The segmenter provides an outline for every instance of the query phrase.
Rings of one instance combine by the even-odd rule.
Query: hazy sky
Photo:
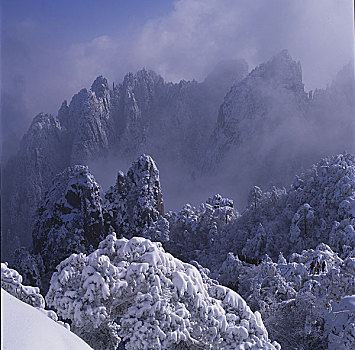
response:
[[[140,0],[63,0],[59,1],[41,0],[2,0],[1,52],[2,56],[2,125],[8,137],[16,138],[24,133],[35,114],[42,112],[56,113],[63,99],[68,99],[82,87],[89,87],[96,76],[103,74],[111,81],[118,83],[126,72],[136,70],[144,66],[155,70],[168,80],[191,79],[203,80],[210,69],[219,61],[228,59],[245,58],[251,67],[268,59],[283,48],[287,48],[295,59],[301,61],[307,90],[326,86],[335,76],[338,70],[352,58],[354,50],[353,17],[353,0]]]

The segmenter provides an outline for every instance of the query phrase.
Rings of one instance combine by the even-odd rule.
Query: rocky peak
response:
[[[68,123],[68,127],[71,131],[75,131],[80,116],[88,113],[89,105],[90,94],[88,90],[86,88],[82,89],[78,92],[78,93],[73,96],[71,102],[70,102],[68,111],[69,115]]]
[[[142,107],[146,107],[156,94],[158,89],[164,85],[164,81],[162,77],[157,75],[154,71],[143,69],[134,74],[130,73],[125,76],[122,86],[123,90],[129,93],[129,95],[134,97]]]
[[[95,94],[97,98],[102,98],[106,97],[106,92],[110,91],[109,90],[107,79],[102,76],[98,76],[93,83],[91,87],[91,92],[92,90]]]
[[[135,235],[142,235],[144,231],[157,222],[160,216],[164,215],[163,202],[158,169],[154,161],[150,156],[143,154],[139,158],[131,167],[125,176],[122,172],[118,173],[116,185],[110,188],[105,195],[105,204],[107,215],[105,221],[109,223],[116,232],[126,237],[131,237]]]
[[[253,70],[250,75],[251,78],[255,78],[259,77],[266,81],[271,83],[276,86],[281,86],[288,89],[292,90],[296,92],[304,92],[304,85],[302,82],[302,70],[300,62],[294,61],[287,50],[283,50],[273,57],[267,62],[262,64]]]
[[[100,187],[91,173],[89,172],[88,167],[77,165],[66,169],[55,177],[50,188],[46,193],[42,202],[38,210],[38,214],[32,235],[34,253],[41,255],[46,270],[43,277],[43,282],[46,285],[57,264],[72,253],[89,252],[97,247],[98,243],[104,238],[104,229],[102,209],[102,201],[100,191]]]
[[[69,106],[68,108],[67,100],[64,100],[59,110],[58,111],[58,119],[63,125],[67,125],[69,116]]]
[[[133,163],[132,167],[129,170],[127,175],[133,178],[134,177],[138,176],[136,180],[140,181],[138,180],[143,176],[149,175],[152,178],[158,179],[159,177],[159,172],[153,159],[148,155],[143,154],[139,157],[137,161]]]
[[[34,118],[30,126],[28,133],[34,133],[39,132],[42,130],[47,130],[55,128],[60,129],[61,129],[61,127],[60,123],[57,118],[56,118],[50,114],[40,113]]]

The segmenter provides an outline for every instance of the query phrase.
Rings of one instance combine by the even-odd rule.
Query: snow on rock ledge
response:
[[[46,297],[48,304],[56,308],[59,315],[72,321],[72,330],[96,349],[114,348],[121,341],[126,349],[176,349],[184,347],[192,349],[280,349],[279,344],[270,342],[259,313],[253,313],[242,298],[232,290],[214,283],[206,277],[202,278],[201,274],[194,266],[184,263],[165,252],[160,243],[154,243],[147,239],[136,237],[129,239],[117,239],[113,233],[100,243],[99,249],[87,256],[83,254],[74,254],[59,264],[52,278],[49,292]]]

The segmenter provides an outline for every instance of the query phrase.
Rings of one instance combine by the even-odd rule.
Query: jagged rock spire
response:
[[[104,236],[104,229],[102,209],[102,201],[100,193],[100,188],[86,166],[76,166],[68,168],[56,176],[51,187],[45,195],[44,199],[38,211],[38,215],[33,232],[33,248],[34,254],[40,254],[44,263],[45,271],[42,282],[45,286],[58,263],[74,252],[90,252],[95,249]]]
[[[91,90],[95,93],[97,98],[102,98],[105,96],[105,92],[110,89],[109,88],[108,83],[106,78],[105,78],[101,75],[96,78],[91,87]]]
[[[129,238],[136,235],[140,235],[153,224],[157,222],[160,216],[164,215],[164,209],[158,169],[154,161],[150,156],[143,154],[139,158],[131,167],[125,176],[121,171],[118,173],[116,185],[110,188],[105,196],[106,220],[117,233]]]

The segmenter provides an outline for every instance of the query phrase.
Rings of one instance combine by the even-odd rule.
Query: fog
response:
[[[311,0],[304,1],[284,0],[239,0],[174,0],[171,11],[162,15],[151,14],[128,28],[104,32],[97,26],[97,34],[85,17],[77,19],[78,30],[90,25],[90,38],[74,34],[61,41],[61,32],[56,32],[31,15],[21,21],[7,20],[6,5],[3,11],[2,38],[2,105],[2,160],[6,159],[16,152],[20,139],[27,129],[33,117],[40,112],[48,112],[56,115],[63,99],[71,100],[72,95],[84,87],[89,87],[96,76],[103,75],[111,82],[120,83],[127,72],[146,67],[160,74],[168,81],[176,82],[182,79],[203,81],[219,62],[244,58],[251,68],[267,60],[282,49],[287,48],[294,59],[301,61],[306,91],[318,88],[324,88],[334,80],[338,71],[353,58],[354,46],[353,19],[353,3],[346,0]],[[250,180],[238,186],[238,191],[250,185],[251,179],[258,180],[256,176],[250,176],[248,167],[241,171],[238,179],[227,176],[201,183],[191,179],[191,173],[175,168],[175,164],[159,164],[164,192],[169,207],[176,209],[184,202],[194,200],[196,204],[215,192],[221,192],[219,182],[224,182],[225,192],[231,191],[233,196],[238,197],[234,182],[242,177]],[[113,159],[104,172],[100,172],[101,164],[91,164],[92,170],[104,187],[114,183],[115,175],[119,169],[126,170],[132,161]],[[316,143],[318,149],[324,146],[324,150],[332,152],[341,148],[342,142],[336,147],[328,147],[331,133],[328,129],[324,144]],[[305,137],[304,124],[293,127],[299,137]],[[58,23],[65,25],[64,21],[58,17]],[[109,1],[106,10],[111,11]],[[90,11],[90,3],[84,5]],[[68,19],[74,20],[68,11]],[[136,12],[133,5],[130,12]],[[112,28],[118,25],[112,21]],[[330,121],[328,126],[337,124]],[[264,147],[272,149],[272,144]],[[318,132],[308,131],[313,135]],[[229,193],[221,193],[227,197]]]
[[[202,80],[218,61],[244,57],[251,66],[258,64],[284,48],[288,48],[291,54],[302,62],[306,88],[323,87],[333,79],[336,73],[353,55],[353,6],[350,0],[310,0],[306,1],[280,0],[235,1],[231,0],[180,0],[173,3],[173,10],[165,16],[156,17],[154,13],[150,14],[151,19],[144,22],[139,22],[136,27],[105,35],[97,28],[98,35],[90,40],[80,41],[80,36],[72,34],[74,39],[60,40],[61,32],[53,32],[29,13],[27,18],[19,22],[7,20],[10,16],[4,3],[3,8],[2,41],[2,113],[4,140],[8,139],[8,133],[13,133],[19,137],[26,131],[31,120],[39,112],[56,113],[63,99],[68,99],[81,88],[89,86],[96,76],[103,75],[112,81],[120,81],[125,73],[136,70],[144,66],[154,70],[168,80],[193,79]],[[77,18],[78,33],[91,24],[85,22],[85,18]],[[90,11],[90,3],[81,5],[89,8],[85,11]],[[131,13],[137,11],[132,5]],[[110,12],[110,2],[106,9]],[[69,11],[66,15],[71,20]],[[112,22],[112,27],[118,26]]]

